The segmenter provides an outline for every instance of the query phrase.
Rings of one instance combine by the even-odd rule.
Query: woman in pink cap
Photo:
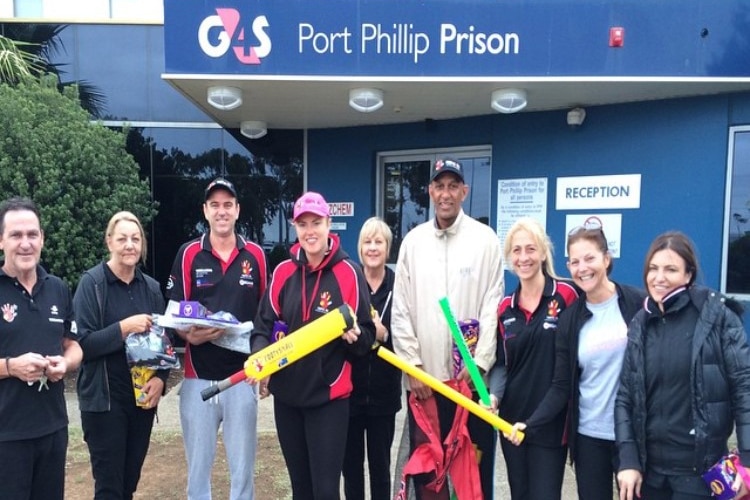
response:
[[[307,192],[294,203],[293,223],[299,241],[290,249],[290,259],[281,262],[273,272],[271,283],[260,305],[251,336],[251,348],[253,353],[273,343],[274,328],[280,327],[292,332],[346,303],[356,312],[358,326],[344,333],[340,340],[329,343],[260,383],[260,397],[273,393],[277,433],[290,477],[294,499],[339,499],[339,484],[345,450],[349,417],[349,398],[352,388],[350,357],[364,355],[369,351],[375,339],[375,327],[370,315],[370,304],[367,284],[361,269],[341,248],[338,236],[329,232],[331,224],[328,204],[319,193]]]

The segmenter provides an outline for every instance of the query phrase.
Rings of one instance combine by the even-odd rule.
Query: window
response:
[[[725,209],[724,247],[722,269],[722,291],[743,300],[750,300],[750,126],[730,127],[729,143],[728,168]]]
[[[428,188],[431,165],[439,158],[448,157],[459,160],[463,166],[466,184],[470,186],[469,194],[463,204],[463,209],[467,214],[484,223],[489,225],[491,196],[491,151],[489,147],[463,149],[381,153],[379,157],[378,212],[390,227],[393,233],[393,243],[388,262],[395,263],[401,243],[408,231],[431,218],[434,212],[428,193]]]

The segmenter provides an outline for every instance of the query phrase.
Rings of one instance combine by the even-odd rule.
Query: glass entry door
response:
[[[388,263],[395,263],[402,240],[412,228],[430,219],[435,214],[428,192],[429,179],[431,167],[438,157],[450,157],[460,161],[464,169],[465,182],[470,186],[469,194],[463,204],[463,209],[467,214],[488,225],[490,219],[491,187],[491,153],[488,147],[478,151],[467,151],[409,154],[382,154],[380,160],[382,181],[378,192],[382,216],[393,232],[393,244]]]

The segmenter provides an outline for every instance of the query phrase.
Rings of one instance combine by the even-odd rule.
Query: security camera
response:
[[[568,111],[567,116],[567,124],[572,127],[576,127],[580,126],[584,122],[586,114],[585,108],[577,107]]]

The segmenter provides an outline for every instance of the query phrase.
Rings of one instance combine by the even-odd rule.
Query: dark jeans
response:
[[[596,500],[613,498],[614,479],[618,466],[617,450],[615,442],[577,434],[575,448],[574,464],[579,500]]]
[[[276,427],[281,448],[289,473],[294,500],[331,500],[339,498],[339,486],[344,456],[349,418],[349,399],[334,400],[314,408],[302,408],[289,406],[274,398],[274,407]]]
[[[392,445],[395,433],[395,414],[381,415],[364,415],[350,416],[343,470],[345,499],[350,500],[365,500],[364,466],[365,450],[365,439],[369,470],[370,486],[370,499],[375,500],[387,500],[391,498],[390,462]]]
[[[494,462],[497,439],[497,433],[494,428],[483,420],[469,413],[467,424],[467,428],[471,439],[476,448],[479,461],[479,471],[483,495],[486,500],[492,499],[494,495]],[[457,405],[440,394],[433,392],[438,412],[441,433],[443,437],[448,435],[452,425]],[[414,448],[414,433],[416,426],[411,409],[407,405],[410,443],[410,456]],[[421,499],[419,477],[413,477],[417,500]],[[473,394],[474,401],[478,401],[478,396]],[[410,391],[407,391],[407,402],[410,396]]]
[[[500,440],[506,465],[512,500],[560,500],[561,494],[567,448],[566,446],[546,447],[524,442],[519,446],[515,446],[504,438]]]
[[[81,422],[85,440],[89,449],[95,486],[94,499],[99,500],[128,500],[132,499],[137,487],[144,461],[148,452],[155,410],[136,407],[133,401],[123,402],[111,400],[109,412],[81,412]]]
[[[4,500],[62,500],[64,496],[65,464],[69,430],[65,427],[55,432],[38,438],[23,440],[0,442],[0,497]]]

